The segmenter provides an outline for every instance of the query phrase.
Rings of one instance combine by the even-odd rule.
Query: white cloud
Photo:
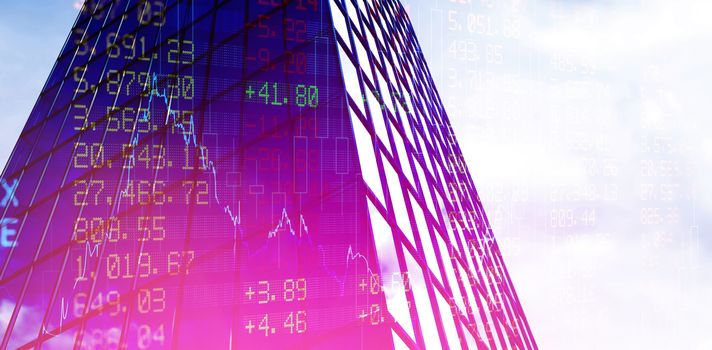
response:
[[[626,59],[640,59],[650,55],[665,55],[670,53],[665,50],[679,49],[680,44],[702,44],[691,41],[709,37],[712,33],[712,23],[709,19],[709,13],[712,13],[712,3],[703,1],[686,0],[684,1],[666,1],[624,2],[613,4],[603,4],[596,2],[583,2],[576,5],[551,6],[547,17],[547,11],[539,11],[545,14],[542,18],[525,17],[525,43],[547,51],[565,54],[571,57],[609,65],[627,63]],[[560,16],[550,15],[555,8],[560,8]]]
[[[9,345],[12,348],[21,346],[37,338],[39,331],[39,327],[43,320],[44,312],[36,308],[25,306],[19,310],[12,332],[12,336]],[[50,349],[66,349],[72,347],[74,343],[73,332],[55,335],[52,339],[44,344],[43,348]],[[7,331],[10,318],[16,306],[14,302],[3,298],[0,302],[0,327],[3,331],[3,335]],[[48,326],[47,328],[53,329],[57,326]]]
[[[711,254],[709,232],[712,214],[712,146],[710,142],[712,74],[708,67],[712,59],[712,22],[708,19],[712,3],[695,1],[595,2],[529,2],[518,12],[500,3],[492,10],[477,7],[466,10],[485,14],[495,23],[501,18],[522,18],[521,41],[449,32],[435,18],[449,9],[411,11],[417,32],[421,42],[486,209],[538,344],[544,349],[667,349],[672,348],[707,349],[712,347],[712,322],[705,313],[712,308]],[[483,44],[493,42],[505,47],[504,64],[497,66],[453,60],[447,50],[449,35]],[[640,186],[644,183],[678,186],[673,200],[641,201]],[[486,71],[491,77],[476,82],[475,89],[464,89],[446,78],[450,68],[462,75],[469,70]],[[642,207],[673,213],[666,225],[648,225],[640,222]],[[579,222],[552,228],[550,214],[571,210]],[[671,145],[668,151],[643,151],[646,138],[653,144]],[[584,211],[596,213],[594,225],[582,225],[580,216]],[[642,161],[652,161],[654,176],[644,175]],[[616,197],[605,199],[603,188],[616,187]],[[669,169],[680,168],[679,174],[669,175]],[[597,196],[580,196],[589,190]],[[464,8],[450,5],[460,13]]]

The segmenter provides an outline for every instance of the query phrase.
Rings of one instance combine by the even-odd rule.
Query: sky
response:
[[[710,73],[712,23],[704,16],[712,10],[710,2],[684,1],[609,2],[605,1],[482,1],[407,2],[415,29],[479,192],[537,341],[542,349],[708,349],[712,347],[708,310],[712,310],[710,219],[712,189],[707,179],[712,168]]]
[[[707,65],[712,61],[712,23],[707,17],[712,11],[712,4],[699,1],[528,1],[520,0],[425,1],[403,0],[492,225],[536,340],[542,349],[712,349],[712,322],[707,314],[712,308],[712,240],[712,183],[707,181],[712,170],[711,106],[712,74]],[[0,126],[0,163],[5,163],[76,16],[75,0],[10,1],[0,0],[4,11],[0,12]]]

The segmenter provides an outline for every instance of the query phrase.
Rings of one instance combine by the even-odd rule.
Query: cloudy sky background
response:
[[[522,0],[422,1],[404,1],[495,231],[537,341],[542,349],[708,349],[712,348],[712,297],[712,183],[709,179],[712,172],[712,69],[712,20],[712,4],[699,1],[526,1]],[[0,21],[0,163],[5,163],[75,18],[75,0],[10,1],[3,0]]]
[[[482,196],[535,336],[543,349],[712,349],[709,312],[712,308],[712,247],[709,236],[712,206],[709,174],[712,167],[711,109],[712,75],[708,68],[712,58],[712,23],[706,16],[712,12],[712,4],[695,1],[536,1],[467,1],[407,2],[415,28],[477,186]],[[457,47],[474,47],[475,54]]]

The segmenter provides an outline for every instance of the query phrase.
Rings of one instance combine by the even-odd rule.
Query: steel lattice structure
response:
[[[404,7],[394,0],[251,0],[247,1],[95,0],[84,5],[3,172],[1,183],[6,195],[0,202],[0,335],[2,348],[147,349],[176,348],[470,348],[474,349],[537,348],[464,159]]]

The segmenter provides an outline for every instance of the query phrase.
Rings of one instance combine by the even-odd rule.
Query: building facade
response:
[[[398,1],[346,0],[216,0],[212,1],[96,0],[85,3],[2,174],[0,285],[2,347],[102,349],[223,348],[537,348],[407,15]]]

